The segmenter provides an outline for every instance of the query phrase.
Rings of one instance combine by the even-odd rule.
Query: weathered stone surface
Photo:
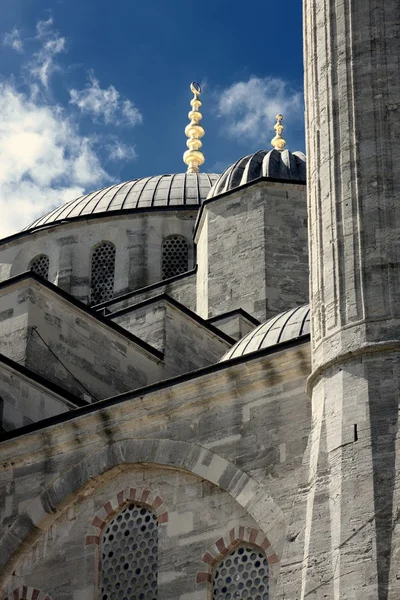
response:
[[[161,281],[155,284],[141,288],[115,298],[101,305],[105,307],[107,311],[114,312],[136,305],[148,299],[159,295],[165,293],[172,298],[176,300],[194,312],[196,308],[196,274],[194,269],[186,274],[182,274],[171,280]]]
[[[244,189],[238,189],[206,203],[203,207],[196,234],[198,270],[197,275],[197,311],[204,319],[238,308],[243,309],[262,322],[283,311],[308,301],[308,285],[307,215],[305,186],[259,181]]]
[[[32,523],[25,532],[24,552],[15,554],[16,548],[0,545],[0,556],[8,556],[0,577],[5,593],[20,585],[40,586],[53,596],[63,596],[71,589],[83,589],[88,582],[93,582],[96,562],[93,546],[85,546],[86,536],[97,536],[96,530],[90,524],[95,514],[106,516],[100,508],[121,489],[149,486],[154,497],[161,496],[171,516],[160,539],[160,582],[172,581],[163,585],[163,596],[167,598],[197,593],[196,573],[206,570],[201,558],[222,537],[228,542],[231,528],[241,525],[248,532],[255,528],[269,538],[267,554],[271,557],[271,589],[275,588],[279,565],[272,556],[281,556],[285,537],[286,524],[307,438],[309,418],[304,390],[304,381],[308,371],[308,344],[298,348],[278,352],[261,360],[226,367],[217,371],[103,408],[35,433],[24,436],[24,443],[16,447],[13,440],[1,443],[0,512],[3,535],[11,523],[22,523],[26,514]],[[287,450],[284,458],[272,449],[286,444]],[[299,362],[293,360],[300,350],[305,359]],[[260,459],[260,448],[265,448],[264,458]]]
[[[140,387],[163,378],[164,369],[161,356],[153,354],[151,348],[147,349],[138,342],[111,328],[53,291],[29,278],[12,286],[3,288],[0,292],[0,305],[6,311],[10,305],[19,307],[11,315],[0,324],[0,351],[12,360],[22,363],[32,371],[59,385],[79,397],[87,396],[89,400],[96,400]],[[49,416],[54,413],[49,409]]]
[[[398,426],[400,335],[400,222],[399,201],[400,179],[400,123],[398,109],[400,102],[399,60],[400,52],[400,6],[397,0],[378,1],[304,0],[306,110],[308,139],[308,185],[310,225],[311,312],[313,320],[313,371],[308,386],[312,393],[313,423],[308,456],[307,499],[297,516],[305,525],[301,568],[291,576],[292,597],[313,599],[332,598],[394,600],[400,593],[398,543],[394,535],[398,518],[399,441]],[[289,550],[285,562],[293,564],[301,558],[295,543],[293,555]],[[279,597],[286,598],[287,586],[282,578]]]
[[[108,318],[164,353],[164,369],[167,376],[179,375],[218,362],[225,353],[231,346],[233,341],[219,333],[219,330],[209,323],[198,318],[196,314],[186,311],[184,307],[172,302],[166,295],[156,297],[151,301],[147,301],[111,314]]]
[[[192,237],[197,209],[169,207],[174,177],[157,178],[158,190],[149,186],[143,199],[150,210],[64,223],[5,241],[0,248],[0,276],[3,281],[26,270],[32,258],[43,252],[50,257],[49,280],[84,302],[90,302],[91,252],[101,240],[115,243],[114,298],[101,304],[102,319],[37,279],[20,286],[22,278],[0,285],[0,352],[78,395],[83,387],[99,402],[69,413],[70,405],[54,385],[46,385],[10,363],[0,370],[0,406],[5,429],[30,424],[26,430],[4,433],[0,449],[0,590],[10,600],[87,600],[99,597],[98,578],[99,543],[110,519],[129,502],[136,501],[156,511],[159,533],[159,600],[200,600],[210,596],[215,566],[237,544],[254,544],[265,553],[272,600],[396,600],[400,597],[399,486],[400,278],[399,243],[400,85],[399,80],[400,6],[398,0],[304,0],[309,204],[311,261],[312,369],[307,341],[289,337],[283,347],[246,346],[250,353],[215,365],[231,342],[221,331],[239,339],[250,331],[255,318],[263,322],[259,338],[272,332],[265,320],[308,301],[307,214],[304,185],[263,179],[237,188],[243,164],[237,163],[221,180],[229,191],[200,207],[194,241]],[[162,282],[162,242],[169,235],[183,235],[189,246],[188,273]],[[102,202],[118,203],[123,186],[102,194]],[[203,317],[198,320],[189,310],[158,294],[167,294]],[[247,163],[250,176],[258,163],[257,155]],[[202,190],[190,185],[190,195],[200,200]],[[159,213],[153,203],[161,199],[165,210]],[[306,377],[312,403],[305,398]],[[269,157],[282,163],[274,150]]]
[[[189,247],[189,270],[194,267],[194,250],[192,242],[192,231],[197,210],[192,209],[160,213],[134,214],[64,224],[26,235],[0,246],[1,257],[0,282],[29,269],[30,260],[39,254],[46,254],[50,258],[49,280],[83,301],[88,302],[90,298],[90,271],[91,251],[100,241],[111,241],[116,247],[116,263],[114,283],[114,294],[118,295],[161,281],[161,258],[162,242],[165,237],[175,234],[183,236],[187,240]]]
[[[40,421],[46,418],[66,412],[77,406],[64,395],[48,389],[44,383],[40,383],[17,371],[9,365],[2,362],[0,357],[0,427],[6,431],[19,428],[34,422]]]
[[[252,331],[259,323],[256,319],[252,318],[244,312],[238,310],[236,311],[232,311],[209,319],[210,324],[211,323],[219,329],[233,338],[238,341]]]

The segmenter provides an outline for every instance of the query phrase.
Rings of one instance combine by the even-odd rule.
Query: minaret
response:
[[[316,600],[398,600],[400,596],[400,447],[398,420],[400,391],[400,0],[304,0],[304,45],[310,254],[313,370],[308,382],[313,408],[313,428],[311,434],[307,510],[301,586],[286,598]]]
[[[202,145],[200,138],[203,137],[205,132],[203,128],[199,123],[202,118],[202,115],[199,109],[203,103],[199,100],[199,96],[201,93],[201,88],[199,84],[195,82],[191,82],[190,88],[194,96],[190,103],[193,109],[188,114],[190,122],[185,129],[185,133],[188,138],[187,145],[188,149],[183,156],[183,160],[188,166],[187,173],[199,173],[199,167],[204,163],[205,158],[200,149]]]

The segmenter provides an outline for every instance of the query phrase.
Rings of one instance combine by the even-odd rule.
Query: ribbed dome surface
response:
[[[286,311],[272,318],[260,325],[236,343],[220,360],[223,361],[242,356],[252,352],[266,348],[282,342],[291,340],[310,333],[310,311],[309,304]]]
[[[215,183],[219,176],[215,174],[200,173],[196,174],[185,174],[164,175],[132,180],[99,190],[80,197],[57,208],[35,221],[24,230],[32,229],[80,216],[107,213],[115,211],[149,208],[153,209],[159,207],[189,205],[200,205],[206,198],[211,186]]]
[[[213,186],[208,194],[208,198],[211,198],[262,177],[306,182],[306,156],[301,152],[296,152],[292,153],[288,150],[279,151],[274,149],[270,151],[261,150],[252,155],[245,156],[229,167],[225,170]]]

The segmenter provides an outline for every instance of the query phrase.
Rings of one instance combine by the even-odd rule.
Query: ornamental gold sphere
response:
[[[183,155],[183,160],[186,165],[188,165],[187,173],[199,173],[199,167],[205,162],[205,158],[203,154],[200,150],[202,143],[199,139],[205,135],[204,129],[199,123],[202,118],[202,113],[198,110],[202,104],[198,97],[201,92],[201,88],[199,84],[195,82],[191,82],[190,88],[194,96],[190,102],[192,109],[188,114],[190,122],[185,129],[185,135],[189,138],[186,143],[187,147],[189,148]]]

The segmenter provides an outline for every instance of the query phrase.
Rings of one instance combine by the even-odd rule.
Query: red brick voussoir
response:
[[[21,586],[13,590],[12,594],[2,598],[4,600],[52,600],[50,596],[45,592],[36,588],[27,586]]]
[[[108,521],[126,505],[133,502],[151,508],[156,515],[159,526],[168,522],[168,511],[162,499],[158,494],[147,488],[137,488],[129,487],[118,492],[109,500],[93,515],[85,540],[85,546],[93,545],[99,545],[101,537],[102,530]]]
[[[271,544],[262,532],[255,528],[240,526],[230,530],[227,535],[216,540],[213,546],[203,554],[201,561],[203,564],[203,570],[196,573],[196,584],[212,583],[212,572],[214,567],[218,564],[222,557],[230,552],[240,544],[249,543],[258,548],[265,554],[269,565],[275,564],[279,562],[277,556],[272,550]]]

